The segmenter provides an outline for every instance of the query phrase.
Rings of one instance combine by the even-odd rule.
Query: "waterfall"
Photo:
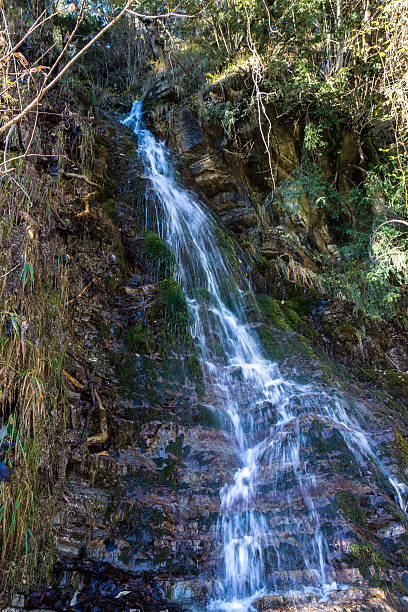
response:
[[[225,475],[225,482],[220,491],[220,513],[216,529],[215,549],[221,551],[217,573],[218,581],[208,608],[215,610],[251,610],[253,601],[264,594],[313,592],[323,599],[330,590],[338,588],[334,580],[329,545],[315,501],[319,482],[317,468],[307,451],[310,443],[307,424],[314,418],[337,432],[347,451],[350,463],[361,476],[374,471],[405,512],[405,486],[389,473],[371,436],[360,423],[358,406],[321,386],[285,379],[277,364],[266,358],[257,336],[246,320],[245,310],[252,293],[245,274],[237,275],[237,261],[232,261],[220,246],[220,227],[197,198],[178,184],[166,149],[142,123],[142,103],[135,102],[130,114],[123,122],[137,133],[139,145],[138,149],[149,184],[148,190],[159,206],[161,222],[157,228],[174,252],[177,263],[177,276],[188,301],[192,322],[192,334],[196,341],[206,378],[206,384],[211,387],[220,415],[236,452],[237,466],[235,473]]]

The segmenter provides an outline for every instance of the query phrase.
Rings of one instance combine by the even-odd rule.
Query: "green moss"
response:
[[[234,267],[238,268],[239,264],[238,258],[237,258],[235,245],[233,240],[226,232],[222,230],[218,224],[214,226],[217,245],[222,252],[226,255]]]
[[[254,258],[258,267],[261,272],[265,272],[271,267],[271,263],[270,262],[267,258],[262,255],[256,254],[258,255],[254,255]]]
[[[356,333],[356,329],[348,323],[344,323],[339,326],[338,330],[339,334],[340,335],[344,337],[352,338],[354,337]]]
[[[106,340],[109,339],[110,335],[110,325],[107,323],[101,323],[99,326],[99,331],[102,338]]]
[[[337,506],[342,510],[346,517],[354,523],[362,526],[366,526],[366,520],[365,516],[363,512],[359,506],[356,497],[350,491],[344,490],[336,494],[335,499]]]
[[[211,340],[211,338],[208,342],[208,347],[209,349],[213,354],[216,358],[221,359],[225,356],[223,348],[221,344],[218,340]]]
[[[105,211],[107,215],[111,217],[114,215],[115,211],[115,203],[114,199],[106,199],[108,200],[103,200],[101,203],[101,208]]]
[[[290,308],[288,308],[285,303],[285,314],[287,319],[293,328],[296,328],[300,326],[302,322],[301,317],[295,311]]]
[[[128,357],[123,353],[119,353],[115,355],[114,366],[115,373],[125,396],[131,398],[137,388],[136,380],[136,373],[137,371],[134,359]]]
[[[198,406],[199,410],[198,414],[194,417],[194,423],[200,425],[211,428],[216,429],[220,429],[220,424],[219,417],[216,411],[211,409],[206,406]]]
[[[207,289],[203,287],[194,287],[190,292],[190,297],[201,303],[212,305],[216,304],[216,297]]]
[[[95,144],[100,146],[107,147],[108,147],[110,143],[109,143],[108,139],[103,136],[99,133],[95,131],[94,134],[94,138]]]
[[[171,331],[178,336],[189,338],[191,337],[189,332],[190,318],[187,302],[179,283],[173,279],[167,279],[160,282],[161,295],[166,308],[165,315],[168,325]]]
[[[373,382],[378,380],[378,374],[379,373],[374,370],[368,369],[362,369],[358,370],[358,375],[361,380],[365,382]]]
[[[395,431],[395,440],[397,447],[398,454],[401,465],[404,471],[408,473],[408,443],[405,437],[398,431]]]
[[[108,280],[108,290],[110,294],[115,294],[116,291],[118,287],[119,282],[117,278],[114,276],[110,276]]]
[[[322,435],[320,434],[318,434],[316,438],[316,447],[319,453],[322,454],[327,454],[328,450],[327,444],[326,443]]]
[[[135,141],[126,135],[122,135],[122,142],[124,146],[128,152],[134,150],[135,146]]]
[[[373,548],[373,547],[369,542],[359,541],[361,542],[351,544],[347,559],[349,563],[358,567],[363,577],[369,580],[372,579],[370,568],[374,566],[375,574],[374,582],[378,583],[379,579],[379,572],[380,568],[387,569],[391,567],[391,565],[383,553]]]
[[[286,330],[291,330],[291,327],[281,306],[278,300],[266,295],[260,295],[256,297],[256,301],[262,315],[264,322],[275,325],[281,329]]]
[[[281,361],[285,357],[286,353],[284,349],[282,344],[276,336],[275,332],[267,327],[263,325],[256,328],[256,332],[267,357],[273,361]]]
[[[328,338],[332,337],[335,332],[335,327],[331,324],[324,323],[323,330],[324,335]]]
[[[113,182],[109,181],[105,181],[101,190],[98,195],[98,200],[102,203],[113,199],[115,191],[115,187]]]
[[[152,350],[154,339],[150,329],[142,327],[142,324],[138,324],[131,328],[128,332],[125,339],[125,343],[127,348],[130,352],[137,353],[148,354]]]
[[[147,259],[152,267],[157,273],[160,278],[168,277],[173,275],[176,269],[176,260],[173,252],[166,242],[161,239],[157,234],[151,231],[147,231],[143,233],[144,242],[141,251],[141,255]]]
[[[294,291],[290,299],[285,299],[285,307],[291,310],[296,312],[299,316],[303,316],[309,314],[311,310],[312,304],[311,298],[304,295],[302,289],[300,292]]]
[[[305,357],[311,359],[315,357],[316,356],[314,351],[309,341],[306,337],[299,333],[296,333],[296,341],[298,342],[298,346],[300,346],[301,350]]]
[[[187,370],[189,378],[195,382],[196,386],[197,395],[202,398],[204,391],[204,378],[201,363],[197,356],[194,355],[187,358]]]
[[[166,548],[161,548],[155,549],[154,554],[154,559],[155,563],[160,565],[163,564],[170,559],[171,559],[171,551],[169,548],[165,547]]]
[[[408,374],[404,374],[393,371],[386,371],[384,375],[386,380],[389,385],[399,387],[408,390]]]

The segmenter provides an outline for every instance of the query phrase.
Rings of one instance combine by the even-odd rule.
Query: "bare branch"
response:
[[[79,51],[73,56],[48,85],[42,88],[38,94],[23,110],[4,125],[0,127],[0,134],[9,130],[11,126],[22,120],[33,108],[37,106],[44,96],[62,77],[78,60],[88,49],[123,17],[135,0],[128,0],[124,8],[105,26]]]

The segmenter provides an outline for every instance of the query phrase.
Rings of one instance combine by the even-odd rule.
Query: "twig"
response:
[[[76,300],[80,298],[87,290],[92,284],[97,284],[99,281],[100,280],[96,277],[94,277],[85,287],[80,293],[79,295],[69,300],[66,304],[67,305],[71,304],[72,303]]]
[[[0,278],[4,278],[5,277],[16,269],[20,266],[21,266],[21,264],[17,264],[16,266],[7,272],[0,276]]]

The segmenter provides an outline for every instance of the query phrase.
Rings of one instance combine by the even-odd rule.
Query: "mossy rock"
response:
[[[129,351],[135,353],[149,354],[153,347],[154,342],[154,338],[150,330],[141,324],[137,324],[129,330],[126,336],[125,341],[126,346]]]
[[[286,308],[285,309],[285,314],[286,318],[294,329],[300,326],[302,322],[301,318],[298,313],[290,308],[289,309],[285,303]]]
[[[103,185],[101,190],[98,195],[98,200],[101,202],[105,202],[114,198],[115,190],[115,186],[113,182],[111,181],[105,181]]]
[[[368,369],[361,369],[355,372],[357,373],[359,378],[364,382],[373,382],[378,381],[378,374],[379,373],[374,370]]]
[[[157,273],[159,278],[165,278],[173,275],[176,270],[176,259],[172,250],[165,241],[160,238],[157,234],[151,231],[147,231],[142,233],[143,239],[143,245],[141,249],[141,255],[148,260],[153,270]]]
[[[204,393],[204,378],[202,366],[200,361],[196,355],[193,355],[187,358],[187,374],[190,379],[194,381],[196,386],[196,390],[198,397],[202,397]]]
[[[344,514],[349,520],[358,525],[362,526],[366,526],[366,518],[362,510],[359,505],[357,500],[354,494],[348,490],[344,490],[337,493],[335,497],[335,501],[337,506],[342,510]]]
[[[342,339],[348,339],[352,340],[358,333],[358,330],[354,328],[351,324],[347,323],[342,323],[338,328],[338,336]]]
[[[378,583],[379,579],[379,572],[380,568],[385,569],[389,569],[391,564],[383,553],[375,549],[374,548],[371,543],[361,540],[358,542],[351,544],[350,551],[347,556],[347,560],[349,564],[357,567],[365,579]],[[374,579],[370,570],[373,566],[375,572]]]
[[[398,387],[408,392],[408,374],[405,374],[393,371],[385,371],[384,375],[387,382],[390,386]]]
[[[203,287],[194,287],[189,293],[189,297],[190,297],[198,302],[209,305],[216,305],[217,301],[216,297],[207,289]]]
[[[302,290],[300,294],[297,292],[284,302],[285,307],[289,309],[294,312],[301,317],[306,315],[310,313],[312,307],[313,301],[310,297],[304,295]]]
[[[190,316],[188,308],[187,301],[179,283],[173,279],[166,279],[160,282],[160,287],[163,301],[165,305],[165,316],[170,330],[177,336],[185,338],[183,339],[192,338],[189,332],[190,320]]]
[[[254,255],[253,256],[253,257],[258,267],[260,272],[263,273],[267,272],[270,268],[271,267],[271,263],[265,256],[258,254]]]
[[[273,361],[280,361],[284,359],[286,355],[286,352],[280,339],[273,330],[263,325],[256,328],[256,332],[258,337],[266,356]]]
[[[101,207],[108,216],[111,217],[114,215],[115,211],[115,203],[114,199],[106,199],[101,202]]]
[[[408,474],[408,442],[406,438],[399,431],[395,431],[395,440],[397,448],[399,459],[402,467],[404,471]]]
[[[230,262],[234,267],[238,269],[239,263],[238,258],[236,252],[236,247],[233,240],[218,224],[214,226],[217,245],[223,254],[228,258]]]
[[[256,298],[256,302],[261,312],[262,318],[265,323],[275,325],[283,330],[292,330],[291,326],[278,300],[266,295],[258,295]]]

